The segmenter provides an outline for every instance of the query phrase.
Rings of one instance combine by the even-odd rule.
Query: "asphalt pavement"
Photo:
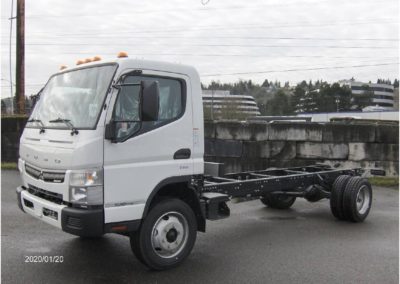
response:
[[[20,182],[18,172],[14,171],[2,171],[1,194],[1,279],[3,283],[190,283],[399,283],[399,190],[391,188],[374,188],[373,208],[365,222],[356,224],[338,221],[331,215],[327,199],[311,204],[299,198],[290,210],[274,210],[264,207],[258,200],[230,205],[231,218],[207,222],[207,233],[199,233],[194,249],[186,261],[176,269],[160,272],[148,271],[132,254],[127,237],[109,234],[98,240],[87,241],[71,235],[35,219],[20,211],[17,207],[15,189]],[[35,256],[62,257],[63,263],[28,263],[24,261]]]

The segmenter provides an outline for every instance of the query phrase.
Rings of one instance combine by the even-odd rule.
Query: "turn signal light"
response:
[[[128,56],[127,52],[124,52],[122,51],[118,53],[117,57],[120,58],[124,58],[128,57]]]

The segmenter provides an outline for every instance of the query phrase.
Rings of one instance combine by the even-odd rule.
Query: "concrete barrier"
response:
[[[277,122],[269,123],[256,121],[246,122],[218,121],[218,122],[205,122],[205,160],[225,163],[225,172],[229,172],[264,169],[271,167],[287,167],[308,165],[318,163],[325,163],[333,166],[338,164],[342,167],[384,168],[389,176],[399,176],[399,155],[398,145],[399,135],[399,129],[396,125],[331,123],[295,122]]]
[[[2,137],[1,146],[1,162],[18,162],[19,140],[27,120],[27,117],[23,116],[1,116],[1,139]]]

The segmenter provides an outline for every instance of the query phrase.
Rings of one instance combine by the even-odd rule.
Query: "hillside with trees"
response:
[[[373,92],[367,85],[363,86],[364,92],[356,96],[352,96],[351,88],[335,83],[331,84],[320,80],[313,82],[310,80],[309,82],[303,81],[294,86],[290,86],[288,82],[270,81],[266,80],[260,85],[255,83],[251,80],[240,80],[234,83],[221,83],[217,81],[213,81],[208,85],[202,84],[202,88],[206,90],[229,90],[232,95],[250,95],[254,97],[260,109],[261,115],[293,115],[297,113],[306,112],[308,113],[346,111],[353,110],[360,110],[364,107],[371,104],[373,97]],[[396,88],[399,84],[399,80],[395,79],[393,83],[389,80],[382,79],[378,79],[377,83],[391,84]]]

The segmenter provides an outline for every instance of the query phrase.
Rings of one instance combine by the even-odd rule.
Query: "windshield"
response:
[[[102,66],[98,66],[67,72],[53,76],[40,94],[40,97],[30,117],[30,121],[26,127],[67,128],[69,125],[64,122],[67,121],[77,129],[95,128],[109,85],[113,77],[117,65],[106,65]]]

